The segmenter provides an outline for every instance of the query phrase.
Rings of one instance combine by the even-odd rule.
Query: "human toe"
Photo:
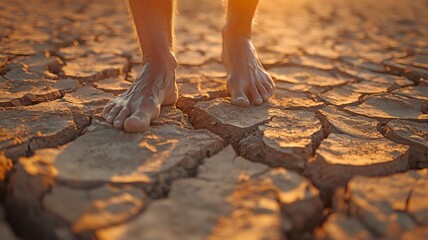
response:
[[[149,127],[151,118],[150,117],[150,116],[143,112],[137,112],[128,117],[124,122],[124,130],[127,132],[136,133],[143,132]]]
[[[266,80],[263,84],[263,86],[264,86],[266,90],[270,97],[271,96],[272,96],[274,91],[275,85],[272,79],[270,79]]]
[[[105,120],[109,123],[113,123],[113,121],[121,110],[122,110],[122,106],[116,106],[112,108],[105,118]]]
[[[108,102],[110,103],[107,103],[103,109],[102,114],[101,114],[104,119],[106,119],[107,115],[115,105],[113,102]]]
[[[263,83],[262,85],[261,83],[257,85],[257,90],[258,88],[259,93],[262,98],[264,102],[267,102],[270,96],[266,89],[263,85]]]
[[[231,94],[231,103],[234,105],[242,107],[246,107],[250,105],[250,102],[247,96],[242,92],[238,92]]]
[[[258,90],[255,86],[254,86],[249,89],[249,94],[253,103],[256,105],[259,105],[263,103],[263,99]]]
[[[113,125],[115,128],[122,129],[124,124],[125,119],[129,116],[130,112],[129,109],[125,108],[123,108],[119,113],[114,120]]]

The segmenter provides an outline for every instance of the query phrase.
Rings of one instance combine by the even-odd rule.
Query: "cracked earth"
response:
[[[141,70],[141,56],[124,3],[120,0],[31,1],[3,0],[0,9],[0,214],[0,239],[243,239],[428,239],[428,31],[427,2],[422,0],[404,1],[382,0],[343,1],[337,0],[265,0],[261,2],[254,30],[254,41],[262,63],[275,79],[277,89],[269,102],[257,107],[242,108],[231,105],[226,89],[225,71],[219,59],[221,48],[221,30],[224,17],[221,1],[180,0],[177,27],[177,43],[180,64],[177,75],[180,96],[176,106],[163,107],[160,116],[144,134],[127,134],[113,128],[102,120],[100,113],[105,103],[125,90]]]

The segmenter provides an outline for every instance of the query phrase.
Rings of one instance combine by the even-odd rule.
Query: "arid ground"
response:
[[[401,1],[389,0],[262,0],[254,29],[254,42],[262,62],[275,80],[277,89],[270,102],[256,107],[242,108],[231,105],[225,84],[225,71],[219,59],[221,48],[221,31],[225,14],[220,0],[180,0],[176,31],[179,65],[177,77],[180,96],[176,106],[163,107],[160,116],[144,134],[127,134],[106,124],[99,114],[107,101],[127,88],[141,69],[141,56],[123,0],[56,0],[2,0],[0,6],[0,176],[1,182],[0,239],[147,239],[151,240],[238,239],[428,239],[428,2],[424,0]]]

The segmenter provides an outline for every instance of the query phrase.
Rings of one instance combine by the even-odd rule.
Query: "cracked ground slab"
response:
[[[343,236],[368,239],[391,238],[406,239],[412,236],[418,239],[424,239],[426,235],[422,229],[427,229],[427,215],[428,207],[427,202],[428,194],[423,190],[426,186],[428,182],[427,170],[414,171],[383,177],[357,177],[351,180],[346,190],[339,192],[336,197],[337,207],[331,217],[317,233],[320,238],[338,239],[337,236]],[[350,223],[355,224],[356,227],[350,227]],[[341,222],[337,219],[343,219]]]
[[[396,142],[408,145],[410,146],[410,156],[409,154],[410,163],[413,167],[426,168],[428,160],[428,128],[427,124],[419,123],[412,122],[403,120],[394,120],[389,122],[383,127],[381,131],[385,131],[385,136],[390,139]]]
[[[21,107],[5,111],[1,111],[0,118],[0,137],[1,141],[0,146],[0,150],[10,157],[15,158],[29,154],[36,149],[50,147],[55,147],[76,138],[83,128],[89,124],[89,117],[78,111],[74,106],[63,102],[55,101],[56,102],[43,103],[31,106]]]
[[[74,141],[59,148],[48,148],[37,150],[32,157],[20,158],[16,166],[16,172],[8,185],[10,190],[5,206],[14,211],[15,216],[27,211],[32,211],[23,225],[29,224],[37,219],[43,219],[53,225],[59,224],[49,229],[44,229],[42,233],[37,233],[38,229],[33,229],[27,234],[34,232],[48,238],[85,238],[91,236],[95,230],[123,222],[139,214],[148,201],[146,196],[153,198],[165,197],[172,182],[179,178],[190,177],[194,175],[200,160],[220,150],[222,146],[221,139],[205,130],[191,130],[167,124],[153,127],[143,135],[127,134],[115,129],[98,128],[88,132]],[[31,192],[12,191],[32,185]],[[30,203],[36,199],[43,198],[42,203]],[[102,140],[107,138],[115,139],[115,142],[108,142]],[[63,229],[59,234],[57,229]],[[115,191],[115,186],[120,188]],[[98,144],[104,142],[104,146]],[[115,185],[110,187],[105,185]]]
[[[168,199],[158,201],[149,206],[144,214],[127,224],[105,229],[98,232],[100,238],[109,238],[132,239],[141,236],[149,238],[176,239],[187,239],[191,238],[200,239],[237,239],[241,238],[250,239],[281,239],[281,230],[290,233],[294,231],[301,233],[316,225],[320,219],[314,219],[312,215],[321,213],[323,208],[318,191],[312,186],[308,180],[296,173],[279,168],[271,169],[266,165],[258,163],[253,163],[237,155],[231,146],[227,146],[221,153],[205,160],[203,164],[199,166],[196,178],[175,181],[170,192]],[[300,212],[297,218],[296,212]],[[262,224],[259,219],[263,219]]]
[[[405,145],[395,143],[385,138],[379,139],[361,139],[349,136],[350,135],[332,133],[325,139],[321,143],[316,151],[313,159],[311,159],[306,169],[307,173],[311,178],[315,185],[321,189],[323,193],[329,197],[336,188],[346,186],[347,181],[356,175],[373,176],[381,176],[409,170],[410,169],[409,158],[409,147]]]
[[[83,0],[70,1],[4,0],[0,9],[0,202],[0,239],[7,239],[269,239],[427,239],[427,119],[428,110],[427,87],[428,68],[427,5],[423,0],[406,1],[274,0],[261,1],[252,38],[262,64],[273,76],[277,87],[269,102],[257,107],[241,108],[231,105],[226,86],[227,76],[221,61],[221,31],[225,14],[221,1],[178,1],[181,14],[177,17],[176,36],[179,65],[176,76],[179,96],[176,106],[162,107],[160,116],[144,134],[126,134],[105,123],[100,114],[104,104],[130,86],[141,70],[141,54],[124,2],[120,0],[95,1]]]

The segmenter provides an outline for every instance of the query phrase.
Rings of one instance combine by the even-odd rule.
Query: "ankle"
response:
[[[171,67],[174,69],[176,69],[178,65],[178,62],[176,58],[174,53],[172,52],[164,53],[158,52],[154,54],[143,54],[143,65],[150,62],[151,63],[161,64],[166,66]]]
[[[248,25],[227,24],[223,27],[222,32],[223,39],[233,39],[246,38],[250,39],[251,37],[251,27],[246,26]]]

